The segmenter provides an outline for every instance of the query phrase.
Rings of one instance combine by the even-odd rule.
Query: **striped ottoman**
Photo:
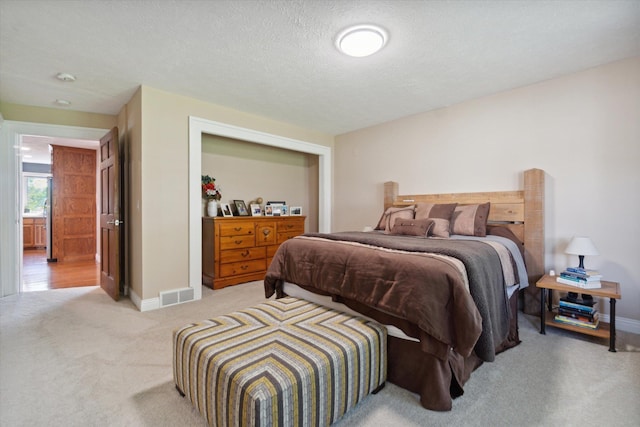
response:
[[[295,298],[283,298],[273,301],[269,301],[250,308],[179,328],[173,334],[173,367],[175,384],[179,391],[189,399],[212,426],[325,426],[335,422],[367,395],[382,388],[386,379],[386,329],[379,324]]]

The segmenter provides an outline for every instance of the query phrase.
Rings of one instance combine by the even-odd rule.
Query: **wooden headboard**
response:
[[[525,252],[525,261],[529,278],[529,282],[535,290],[535,283],[544,273],[544,171],[540,169],[529,169],[524,172],[524,189],[516,191],[505,191],[466,193],[431,194],[400,195],[397,182],[385,182],[384,187],[384,204],[385,210],[392,206],[406,206],[416,203],[453,203],[464,204],[491,203],[488,223],[509,228],[524,244]],[[539,301],[532,301],[535,305],[539,305]],[[525,306],[529,305],[525,299]]]

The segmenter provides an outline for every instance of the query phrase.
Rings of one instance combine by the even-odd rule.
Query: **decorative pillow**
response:
[[[439,218],[433,218],[431,219],[434,223],[434,224],[430,231],[430,235],[435,237],[450,238],[450,221],[445,219]]]
[[[460,235],[477,236],[483,237],[486,236],[486,229],[489,211],[490,209],[490,202],[481,204],[461,205],[455,208],[451,221],[451,233]]]
[[[417,203],[415,209],[415,219],[430,218],[438,218],[445,219],[450,221],[453,213],[458,203],[445,204]]]
[[[433,219],[441,219],[446,220],[446,223],[440,221],[434,225],[433,229],[437,229],[437,237],[449,237],[450,233],[450,223],[452,215],[458,203],[441,204],[425,203],[417,203],[415,211],[415,218],[418,219],[428,218]],[[442,228],[446,226],[446,231]]]
[[[430,230],[434,225],[434,221],[431,219],[410,219],[396,218],[394,225],[391,230],[389,234],[397,235],[401,235],[418,236],[427,237]]]
[[[403,207],[391,207],[386,210],[382,216],[375,230],[383,230],[388,233],[389,233],[395,222],[396,218],[410,219],[414,219],[414,205]]]

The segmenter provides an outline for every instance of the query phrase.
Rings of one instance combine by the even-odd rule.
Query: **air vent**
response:
[[[163,307],[177,304],[186,302],[194,299],[194,288],[182,288],[182,289],[160,292],[160,306]]]

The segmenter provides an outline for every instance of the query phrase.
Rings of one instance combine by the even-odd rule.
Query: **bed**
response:
[[[539,313],[539,297],[533,284],[544,273],[544,172],[538,168],[524,171],[523,190],[474,193],[400,195],[397,182],[385,182],[384,212],[374,232],[309,233],[283,242],[268,269],[264,283],[266,297],[293,296],[368,317],[388,326],[388,380],[419,395],[422,407],[439,411],[451,410],[452,399],[463,394],[465,384],[474,370],[484,362],[494,362],[496,354],[519,344],[517,313],[519,302],[526,312]]]

